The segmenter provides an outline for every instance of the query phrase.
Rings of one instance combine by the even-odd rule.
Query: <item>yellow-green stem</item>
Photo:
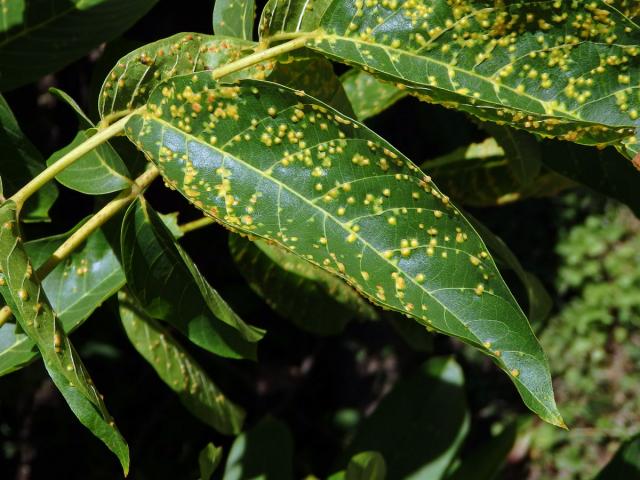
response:
[[[38,278],[42,279],[48,275],[59,263],[65,259],[95,231],[103,225],[119,211],[133,201],[159,174],[159,170],[153,166],[135,180],[133,186],[129,189],[124,191],[113,200],[108,203],[94,215],[68,238],[48,259],[37,271]]]
[[[63,171],[79,159],[84,155],[124,130],[125,125],[133,113],[131,113],[108,127],[98,131],[97,133],[62,157],[35,177],[10,198],[16,203],[18,214],[28,198]]]
[[[212,218],[208,217],[204,217],[199,219],[189,222],[179,226],[182,233],[187,233],[212,224],[216,222]]]

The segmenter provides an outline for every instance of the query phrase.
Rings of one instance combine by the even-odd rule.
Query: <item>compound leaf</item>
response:
[[[524,315],[502,279],[480,236],[451,202],[411,161],[366,127],[298,91],[266,82],[247,80],[228,86],[217,84],[208,72],[176,77],[156,87],[144,112],[133,116],[124,131],[159,168],[167,184],[181,192],[193,205],[234,231],[264,238],[343,278],[372,301],[384,307],[407,314],[419,322],[480,348],[510,375],[526,404],[545,420],[558,425],[564,425],[555,405],[547,360]],[[215,102],[218,114],[207,112],[209,103]]]
[[[224,434],[237,434],[241,429],[244,418],[244,411],[226,398],[204,370],[164,327],[147,315],[124,294],[120,294],[120,316],[127,336],[136,349],[154,369],[158,375],[171,389],[175,391],[186,408],[202,421]]]
[[[130,206],[125,215],[122,226],[121,243],[123,266],[130,292],[145,313],[154,318],[168,322],[197,345],[212,353],[231,358],[255,358],[256,343],[262,336],[262,331],[245,324],[206,280],[177,242],[171,232],[159,216],[144,199],[139,199]]]
[[[425,100],[467,112],[481,119],[505,124],[545,136],[551,136],[584,144],[620,144],[631,139],[640,123],[640,111],[637,107],[638,92],[635,87],[640,76],[640,27],[630,17],[634,2],[623,0],[596,2],[581,0],[569,2],[490,2],[483,0],[452,2],[448,0],[400,0],[392,2],[364,2],[360,0],[333,0],[318,22],[315,13],[305,11],[306,2],[279,0],[280,10],[292,3],[288,11],[303,12],[299,25],[305,26],[305,16],[310,18],[308,28],[295,28],[288,20],[283,30],[292,34],[301,31],[309,37],[308,46],[336,60],[359,66],[383,79],[404,84],[409,91]]]
[[[33,271],[33,266],[20,239],[15,202],[9,201],[0,207],[0,263],[2,271],[0,292],[16,317],[21,328],[36,344],[44,361],[45,366],[53,382],[60,391],[77,418],[117,456],[126,474],[129,467],[129,452],[128,447],[108,412],[100,395],[64,330]]]
[[[47,275],[41,283],[44,291],[58,317],[65,332],[69,333],[79,326],[92,314],[94,310],[121,288],[125,282],[124,274],[117,258],[101,230],[97,230],[92,233],[84,244],[73,252],[68,258]],[[7,324],[2,327],[0,354],[0,376],[15,371],[39,356],[35,343],[15,325]],[[25,249],[31,260],[34,268],[38,269],[73,232],[75,229],[64,234],[39,239],[25,243]]]

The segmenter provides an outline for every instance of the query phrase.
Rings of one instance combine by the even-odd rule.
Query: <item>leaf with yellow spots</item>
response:
[[[241,430],[245,414],[243,410],[227,399],[211,379],[207,373],[188,352],[172,336],[167,330],[150,317],[125,294],[121,292],[119,296],[120,304],[120,317],[127,336],[135,348],[155,370],[158,375],[171,389],[175,391],[186,408],[202,421],[224,434],[238,434]]]
[[[639,93],[637,87],[640,77],[640,26],[623,12],[633,13],[631,2],[620,0],[605,1],[577,0],[570,2],[490,2],[483,0],[454,1],[444,0],[333,0],[319,21],[309,12],[311,28],[299,29],[287,24],[288,38],[301,31],[309,37],[308,46],[336,60],[358,66],[385,80],[404,84],[409,92],[427,101],[464,111],[485,120],[503,123],[544,136],[551,136],[584,144],[617,144],[632,137],[640,123]]]
[[[319,25],[320,19],[330,4],[332,0],[269,0],[263,9],[259,24],[259,36],[262,41],[270,41],[278,38],[281,34],[286,38],[290,33],[304,32],[308,32],[316,29]]]
[[[209,352],[229,358],[256,358],[256,342],[262,338],[264,332],[245,323],[231,308],[202,275],[189,257],[175,240],[171,232],[159,216],[144,199],[140,198],[129,207],[123,220],[121,235],[122,262],[129,290],[140,306],[149,316],[169,323],[194,343]]]
[[[339,278],[281,248],[261,240],[252,241],[234,234],[229,240],[231,254],[239,269],[253,290],[263,298],[271,308],[300,328],[319,335],[339,334],[352,318],[378,319],[378,314],[372,306]],[[291,295],[294,290],[297,295]]]
[[[298,256],[341,277],[376,304],[404,313],[425,325],[474,345],[493,358],[509,374],[527,405],[544,419],[559,426],[563,424],[556,407],[547,360],[523,313],[503,281],[481,238],[460,212],[418,167],[372,131],[307,95],[272,83],[247,80],[229,86],[216,83],[208,72],[169,79],[155,89],[144,112],[132,116],[124,131],[159,168],[168,186],[179,190],[191,203],[233,231],[271,240]],[[203,107],[193,110],[194,102]]]
[[[367,72],[357,69],[352,69],[341,76],[341,81],[358,120],[363,121],[380,113],[388,108],[407,95],[406,89],[401,89],[390,83],[382,81]]]
[[[222,65],[239,59],[254,52],[257,44],[248,40],[195,33],[181,33],[150,43],[132,51],[119,60],[107,76],[102,86],[98,101],[99,112],[102,117],[134,109],[145,104],[153,88],[164,80],[174,76],[214,69]],[[226,80],[249,77],[263,80],[273,67],[273,62],[267,61],[225,77]]]
[[[85,243],[48,274],[42,282],[43,289],[65,332],[70,333],[82,324],[93,312],[96,308],[120,289],[125,284],[125,277],[119,262],[102,231],[98,230],[90,235]],[[39,356],[35,342],[22,332],[15,324],[8,323],[0,327],[0,376],[16,370],[30,363]],[[72,231],[62,234],[30,241],[24,244],[26,252],[31,260],[33,268],[38,269],[71,234],[85,222],[81,221]]]
[[[36,277],[20,236],[15,203],[7,200],[0,208],[0,288],[0,292],[16,318],[21,329],[36,343],[50,377],[63,396],[76,417],[117,456],[126,475],[129,468],[129,452],[128,447],[108,412],[102,399],[76,351],[71,343]]]
[[[246,40],[252,40],[253,34],[253,27],[255,15],[255,0],[215,0],[213,14],[213,28],[216,35],[220,35],[234,37]]]

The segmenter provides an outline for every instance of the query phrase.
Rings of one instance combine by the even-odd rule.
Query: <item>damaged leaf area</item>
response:
[[[180,191],[192,204],[235,232],[266,239],[333,274],[340,276],[375,304],[402,313],[431,328],[471,344],[490,356],[511,378],[526,404],[547,422],[564,425],[555,404],[547,360],[524,315],[502,279],[481,238],[461,213],[419,168],[371,130],[301,92],[266,82],[247,80],[231,85],[219,85],[208,71],[171,79],[159,85],[151,95],[145,112],[133,116],[124,131],[159,168],[167,185]]]
[[[589,0],[525,2],[521,1],[387,0],[334,0],[319,20],[310,23],[315,29],[310,35],[309,46],[339,61],[358,66],[386,80],[402,84],[411,93],[427,101],[464,111],[482,119],[502,123],[538,134],[590,145],[636,143],[635,132],[640,122],[638,85],[640,80],[640,29],[634,19],[638,14],[638,2],[626,0]],[[280,1],[278,6],[283,10],[289,2]]]

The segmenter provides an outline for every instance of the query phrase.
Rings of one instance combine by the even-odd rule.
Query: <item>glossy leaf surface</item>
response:
[[[130,187],[132,182],[129,178],[129,171],[121,158],[113,147],[108,143],[103,143],[80,158],[74,163],[56,176],[56,180],[67,187],[85,194],[98,195],[120,191]],[[67,146],[53,154],[47,161],[47,165],[51,165],[66,154],[86,141],[98,131],[94,127],[84,130],[80,130],[72,142]]]
[[[198,208],[233,230],[272,240],[301,257],[341,277],[376,304],[405,313],[424,324],[483,349],[511,377],[527,405],[548,422],[563,424],[555,405],[547,361],[525,317],[500,276],[480,237],[444,194],[417,167],[375,133],[304,94],[271,83],[246,80],[232,86],[219,86],[206,71],[195,75],[174,78],[156,88],[145,113],[134,115],[125,128],[128,136],[157,164],[167,184],[177,189]],[[171,111],[185,111],[176,117]]]
[[[0,90],[6,90],[23,85],[61,68],[86,54],[91,48],[96,47],[101,43],[115,38],[124,32],[148,11],[158,0],[51,0],[10,0],[1,4],[0,16]]]
[[[255,0],[215,0],[213,14],[213,27],[215,35],[220,35],[240,38],[246,40],[252,40],[253,32],[253,26],[255,14]]]
[[[106,78],[101,90],[99,100],[99,113],[103,118],[111,114],[131,110],[145,104],[154,87],[166,79],[178,75],[213,69],[221,65],[232,62],[254,51],[257,44],[245,40],[193,33],[181,33],[151,43],[132,51],[119,60]],[[265,62],[238,73],[230,75],[229,78],[236,78],[246,76],[263,79],[273,66],[273,62]]]
[[[149,363],[164,382],[175,391],[186,408],[202,421],[224,434],[237,434],[241,429],[244,418],[244,411],[226,398],[204,370],[196,361],[172,336],[167,329],[145,314],[123,294],[120,294],[120,316],[128,338],[136,349]]]
[[[262,337],[262,332],[244,323],[204,278],[188,256],[176,242],[173,236],[158,215],[142,198],[129,207],[123,221],[121,240],[123,266],[131,294],[150,317],[170,323],[194,343],[212,353],[231,358],[255,358],[255,343]]]
[[[402,83],[413,93],[428,101],[465,111],[482,119],[499,122],[540,134],[586,144],[618,143],[633,136],[640,121],[635,85],[640,77],[639,49],[640,27],[623,13],[636,3],[628,0],[601,1],[579,0],[571,2],[514,2],[400,0],[396,2],[363,2],[359,0],[334,0],[321,18],[318,30],[310,35],[309,46],[337,60],[360,66],[385,79]]]
[[[227,458],[223,480],[240,480],[258,478],[286,480],[293,480],[293,441],[290,431],[285,424],[268,416],[251,429],[237,436],[232,445]]]
[[[0,94],[0,150],[2,154],[2,160],[0,164],[0,177],[2,181],[3,196],[7,198],[17,191],[44,169],[45,163],[40,153],[30,141],[26,138],[4,97]],[[48,211],[56,200],[58,195],[57,187],[50,183],[39,190],[26,202],[21,212],[21,221],[49,221]]]
[[[55,268],[42,282],[42,286],[53,309],[56,313],[65,332],[71,332],[80,325],[92,314],[94,310],[121,288],[125,282],[124,274],[119,262],[101,230],[97,230],[87,239],[86,243],[72,253],[70,257]],[[35,343],[13,325],[5,324],[0,331],[0,376],[11,372],[27,364],[39,356]],[[40,239],[25,243],[25,249],[35,268],[39,268],[70,235],[73,231],[60,235]]]
[[[16,208],[14,202],[6,202],[0,209],[0,266],[3,271],[0,292],[12,310],[22,330],[36,343],[50,377],[63,396],[76,417],[117,456],[126,474],[129,467],[129,451],[126,443],[106,409],[103,401],[81,360],[71,343],[33,272],[33,267],[20,240],[16,215]]]
[[[259,240],[252,242],[235,234],[229,238],[231,253],[240,271],[254,291],[263,298],[272,309],[291,321],[300,328],[321,335],[338,334],[350,320],[355,317],[374,319],[378,316],[374,308],[354,290],[340,279],[330,274],[318,267],[278,247]]]
[[[375,450],[384,457],[389,478],[416,479],[441,479],[459,449],[469,430],[469,415],[466,402],[462,369],[453,359],[435,358],[425,363],[416,373],[399,382],[389,394],[384,398],[371,416],[364,420],[348,450],[349,454],[365,450]]]
[[[366,72],[358,69],[353,69],[341,76],[341,81],[358,120],[363,121],[380,113],[407,95],[406,90],[400,89],[391,83],[385,82]]]

